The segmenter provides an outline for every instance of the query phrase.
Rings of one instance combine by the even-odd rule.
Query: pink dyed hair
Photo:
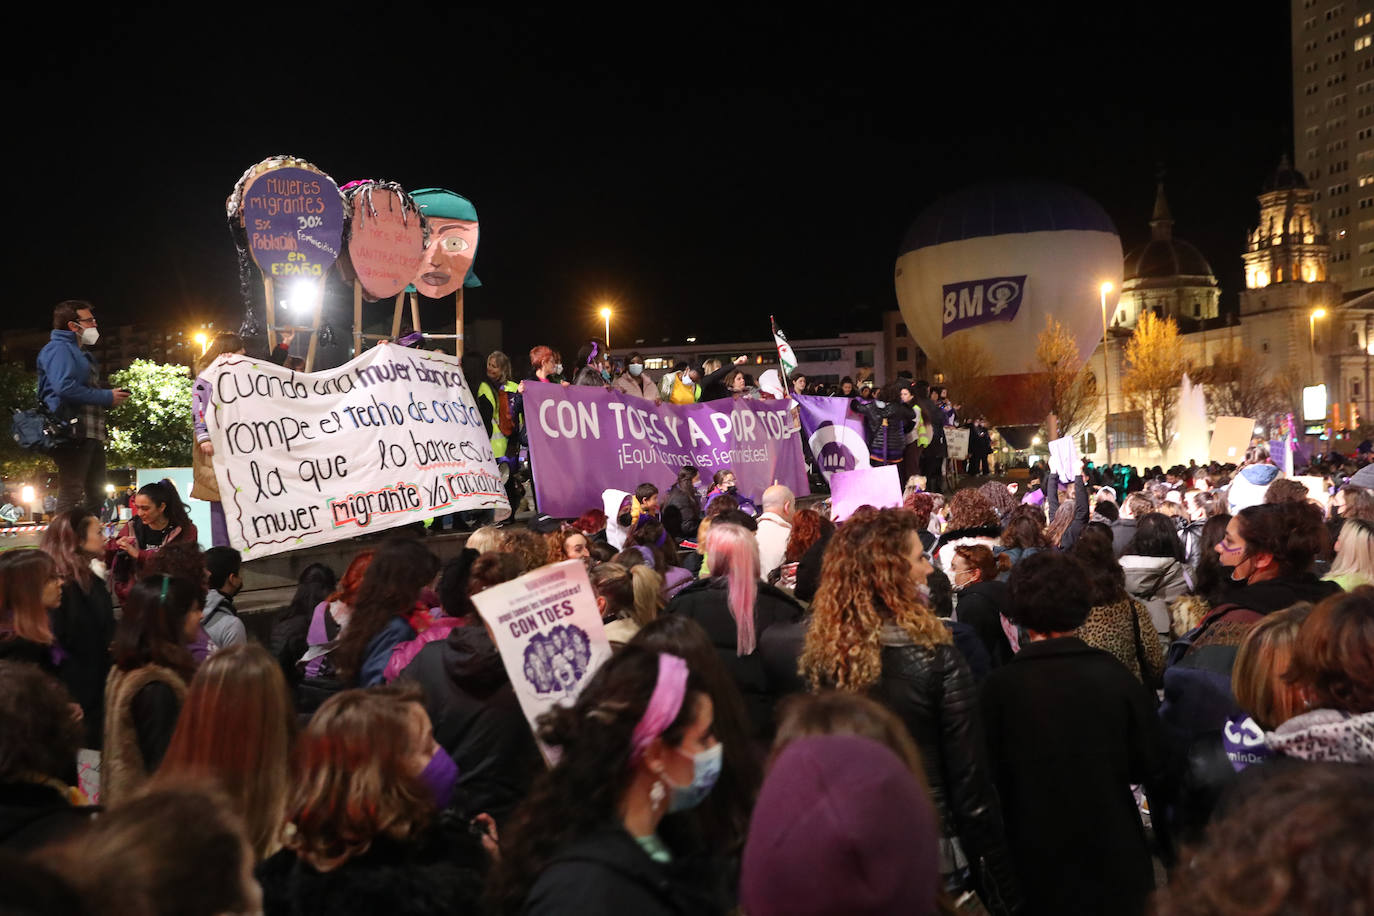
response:
[[[717,522],[711,526],[706,538],[706,549],[712,576],[726,579],[729,609],[736,622],[737,636],[737,656],[745,656],[753,653],[756,646],[754,622],[754,612],[760,568],[760,562],[757,542],[753,533],[739,525]]]

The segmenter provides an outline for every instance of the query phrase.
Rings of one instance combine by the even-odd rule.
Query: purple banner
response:
[[[649,482],[666,491],[683,465],[693,464],[707,483],[718,470],[733,470],[740,493],[759,503],[764,489],[775,482],[788,486],[798,496],[810,494],[799,438],[789,434],[787,401],[727,400],[688,405],[659,405],[602,388],[526,383],[524,397],[525,420],[530,442],[530,454],[539,511],[557,517],[574,517],[602,505],[602,491],[613,488],[632,492],[639,483]]]
[[[942,337],[961,330],[995,321],[1012,321],[1016,316],[1023,299],[1027,276],[998,277],[943,285],[943,322]]]
[[[802,395],[794,395],[799,406],[802,429],[819,469],[828,481],[834,473],[870,467],[863,419],[851,409],[849,398]]]

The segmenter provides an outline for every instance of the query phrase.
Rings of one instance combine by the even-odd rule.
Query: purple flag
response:
[[[852,411],[849,398],[802,395],[793,395],[800,409],[801,426],[819,470],[829,482],[833,473],[869,467],[869,456],[862,417]]]
[[[831,479],[832,495],[831,519],[837,523],[844,521],[860,507],[866,505],[876,508],[901,508],[903,501],[902,491],[897,466],[886,465],[836,473]]]
[[[727,400],[687,405],[658,404],[598,387],[529,383],[524,393],[525,417],[539,511],[557,517],[573,517],[602,504],[602,492],[607,489],[633,491],[638,484],[650,481],[664,491],[675,482],[679,469],[688,463],[698,468],[704,481],[723,468],[734,471],[739,492],[759,503],[764,489],[775,482],[786,485],[798,496],[810,494],[799,438],[789,433],[787,401]]]

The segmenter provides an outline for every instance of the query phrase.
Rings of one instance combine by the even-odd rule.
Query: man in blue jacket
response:
[[[58,512],[80,505],[98,513],[104,498],[105,473],[106,409],[124,402],[130,395],[129,391],[98,388],[99,374],[93,358],[85,349],[98,341],[99,333],[90,303],[78,300],[66,300],[54,307],[52,337],[39,353],[37,361],[39,398],[50,412],[65,420],[73,420],[71,441],[54,449],[51,454],[58,470]]]

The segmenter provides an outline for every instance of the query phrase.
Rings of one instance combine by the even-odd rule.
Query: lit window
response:
[[[1374,36],[1368,35],[1364,35],[1356,38],[1354,45],[1354,50],[1359,51],[1370,47],[1371,44],[1374,40]]]

